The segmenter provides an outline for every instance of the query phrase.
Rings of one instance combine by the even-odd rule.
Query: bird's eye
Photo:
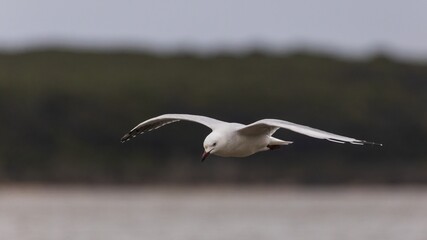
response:
[[[216,146],[217,145],[216,141],[214,144],[213,142],[213,146]]]

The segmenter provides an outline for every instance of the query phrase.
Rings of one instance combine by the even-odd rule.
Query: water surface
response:
[[[391,240],[427,240],[427,189],[392,188],[388,189],[376,188],[365,189],[327,188],[304,189],[294,188],[230,187],[165,188],[161,187],[137,188],[96,188],[42,187],[21,188],[2,187],[0,191],[0,239],[19,240],[129,240],[139,239],[160,240],[209,240],[224,239],[243,240],[276,239],[309,240],[343,240],[378,239]]]

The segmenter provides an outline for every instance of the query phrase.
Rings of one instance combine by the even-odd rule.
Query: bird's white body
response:
[[[348,143],[360,145],[369,144],[382,145],[374,143],[343,136],[331,133],[305,126],[281,120],[273,119],[264,119],[248,125],[237,123],[230,123],[203,116],[184,114],[165,114],[145,121],[139,124],[120,140],[124,142],[139,134],[156,129],[170,123],[183,120],[195,122],[202,124],[212,129],[212,131],[205,139],[203,144],[205,151],[202,158],[203,161],[209,154],[213,154],[224,157],[245,157],[261,151],[278,148],[279,146],[291,144],[292,142],[278,139],[271,136],[280,128],[283,128],[312,137],[326,140],[338,143]]]
[[[231,123],[217,129],[211,133],[207,136],[204,142],[204,147],[206,152],[210,152],[222,157],[245,157],[261,151],[265,151],[271,149],[266,146],[279,145],[286,145],[292,142],[283,141],[272,137],[268,134],[260,135],[245,135],[238,132],[237,130],[245,126],[246,125],[235,123]],[[210,142],[214,143],[215,142],[218,144],[211,150]]]
[[[266,150],[269,143],[269,136],[256,136],[258,137],[250,136],[246,136],[236,133],[236,125],[229,124],[231,125],[219,129],[211,133],[206,139],[209,139],[209,136],[218,136],[217,141],[223,143],[222,146],[217,145],[219,146],[215,152],[216,155],[223,157],[245,157],[251,155],[264,149]],[[205,140],[204,147],[209,150],[209,146]]]

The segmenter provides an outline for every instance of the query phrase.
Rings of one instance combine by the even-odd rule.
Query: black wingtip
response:
[[[120,141],[122,142],[120,143],[123,143],[130,140],[131,139],[137,136],[137,135],[142,133],[143,132],[139,129],[137,128],[135,129],[134,129],[129,132],[122,137]]]
[[[362,144],[373,145],[379,146],[383,146],[383,144],[381,143],[372,142],[366,141],[361,141]]]
[[[127,141],[132,137],[130,133],[125,134],[121,139],[120,142],[123,143]]]

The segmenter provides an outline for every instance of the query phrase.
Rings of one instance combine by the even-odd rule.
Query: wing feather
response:
[[[225,122],[208,117],[196,115],[186,114],[163,114],[165,115],[158,116],[147,120],[139,124],[131,130],[121,138],[121,143],[125,142],[138,135],[146,132],[151,131],[166,125],[172,123],[184,120],[185,121],[189,121],[199,123],[208,127],[213,130],[219,125],[225,123]]]
[[[349,143],[359,145],[369,144],[374,145],[378,145],[382,146],[382,144],[375,143],[344,136],[328,132],[310,127],[282,120],[274,119],[263,119],[242,128],[238,130],[241,134],[251,135],[264,133],[265,134],[271,134],[271,130],[282,128],[286,129],[305,135],[315,138],[328,140],[329,141],[339,143]]]

